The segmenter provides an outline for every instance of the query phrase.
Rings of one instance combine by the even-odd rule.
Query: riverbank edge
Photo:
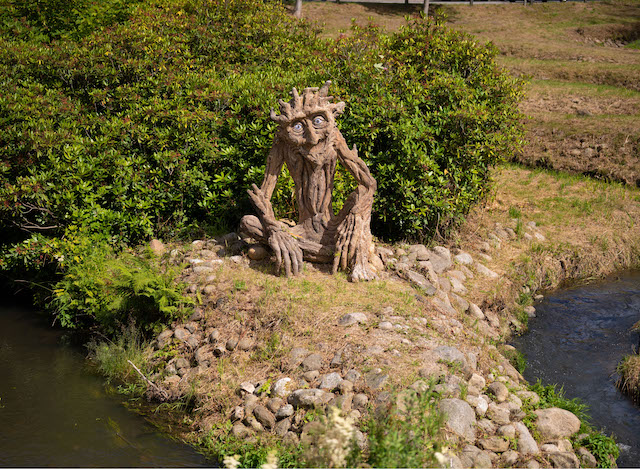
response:
[[[497,221],[493,213],[485,207],[474,212],[459,232],[453,236],[445,248],[459,253],[471,253],[475,258],[482,255],[481,247],[488,245],[495,250],[498,245],[509,246],[507,257],[497,255],[485,262],[489,267],[501,272],[501,282],[492,282],[501,284],[499,291],[485,289],[486,283],[481,282],[467,292],[466,298],[483,305],[484,310],[498,313],[492,319],[497,317],[499,334],[494,342],[503,355],[509,355],[505,346],[511,333],[525,328],[527,319],[535,314],[534,303],[539,292],[557,288],[567,283],[603,277],[613,272],[640,267],[640,236],[635,241],[635,247],[627,245],[627,250],[614,258],[600,259],[596,263],[597,253],[584,251],[578,256],[573,248],[555,249],[555,256],[535,256],[526,263],[512,262],[524,253],[529,254],[533,245],[535,253],[544,253],[537,246],[552,243],[538,230],[522,230],[523,220],[506,220],[505,226]],[[202,422],[196,417],[191,427],[200,429],[180,436],[183,440],[221,459],[233,446],[222,443],[212,446],[205,443],[209,437],[219,438],[218,428],[207,432],[202,431]],[[220,260],[237,266],[251,254],[245,245],[243,254],[224,253]],[[406,268],[398,266],[398,258],[391,262],[381,256],[387,272],[406,278]],[[396,255],[413,247],[403,244],[394,246],[380,246],[378,251],[390,250]],[[185,252],[192,252],[194,244],[182,246]],[[525,238],[527,232],[532,238],[537,232],[536,242]],[[459,450],[465,448],[459,442],[453,447]],[[185,271],[193,270],[194,265],[189,265]],[[207,243],[205,239],[193,243]],[[504,222],[504,213],[498,217]],[[225,240],[221,245],[229,247]],[[542,456],[543,462],[550,462]],[[180,326],[175,323],[173,330]],[[510,221],[514,226],[507,226]],[[482,231],[485,236],[478,236]],[[483,377],[488,384],[488,377]]]

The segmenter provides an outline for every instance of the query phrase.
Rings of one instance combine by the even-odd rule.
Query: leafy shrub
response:
[[[19,248],[30,239],[40,245],[65,244],[71,229],[84,229],[113,243],[136,243],[153,237],[174,237],[198,225],[235,226],[242,215],[252,212],[245,189],[261,181],[276,125],[269,119],[269,110],[294,87],[316,86],[331,78],[335,83],[331,93],[347,102],[347,110],[338,125],[350,145],[355,144],[379,184],[372,219],[374,235],[390,239],[426,239],[458,222],[489,188],[489,168],[517,146],[520,133],[516,106],[522,86],[495,65],[496,48],[478,45],[470,36],[448,30],[438,21],[416,18],[396,34],[387,35],[374,25],[353,28],[351,36],[330,40],[320,39],[314,26],[290,17],[279,3],[256,0],[147,0],[131,6],[128,2],[76,0],[57,10],[55,0],[4,0],[10,4],[0,29],[0,150],[0,267],[16,278],[15,266],[31,266],[26,256],[21,263]],[[291,178],[281,178],[273,196],[277,215],[296,218]],[[343,169],[337,175],[334,194],[334,210],[338,208],[352,189],[353,180]],[[127,5],[122,14],[112,14],[117,5]],[[59,268],[47,255],[49,271]],[[44,31],[39,35],[25,32],[28,28]]]
[[[371,467],[434,467],[439,464],[436,453],[442,449],[442,442],[438,439],[438,434],[443,422],[442,416],[437,409],[438,395],[430,387],[426,392],[418,393],[408,390],[400,394],[403,399],[401,405],[392,407],[368,421],[369,451],[367,462]]]

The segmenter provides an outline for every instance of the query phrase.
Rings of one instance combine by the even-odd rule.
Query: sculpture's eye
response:
[[[315,118],[314,116],[313,122],[314,126],[319,127],[323,126],[326,122],[325,118],[321,116],[316,116]]]
[[[301,122],[296,122],[292,127],[292,129],[295,131],[293,132],[299,133],[303,131],[303,126]]]

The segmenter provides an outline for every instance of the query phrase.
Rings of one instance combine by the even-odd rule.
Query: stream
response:
[[[31,309],[2,306],[0,310],[0,466],[27,467],[57,466],[64,467],[204,467],[209,461],[190,447],[170,439],[161,433],[141,416],[126,409],[122,402],[124,398],[106,393],[103,378],[88,370],[83,349],[65,343],[65,334],[48,327]]]
[[[609,435],[613,434],[622,450],[617,461],[619,467],[637,467],[640,461],[640,408],[615,388],[615,368],[624,355],[631,353],[638,344],[638,333],[629,330],[640,318],[640,272],[627,272],[594,284],[570,288],[552,293],[536,306],[536,318],[530,321],[528,333],[513,340],[513,345],[525,355],[528,364],[523,376],[532,383],[539,379],[546,385],[553,384],[563,387],[567,398],[579,398],[589,406],[593,425]]]

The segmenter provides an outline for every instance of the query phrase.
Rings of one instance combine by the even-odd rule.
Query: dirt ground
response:
[[[500,64],[528,80],[527,97],[520,107],[526,116],[527,144],[522,154],[512,155],[513,160],[527,165],[575,172],[606,180],[613,180],[640,187],[640,33],[640,0],[611,0],[600,2],[537,3],[523,8],[523,4],[507,3],[500,5],[452,5],[431,7],[431,15],[445,14],[451,27],[472,34],[482,40],[493,42],[500,52],[498,59]],[[305,17],[324,24],[325,37],[334,37],[348,29],[352,21],[362,24],[371,21],[393,32],[405,24],[404,15],[419,15],[420,5],[304,2],[303,13]]]

